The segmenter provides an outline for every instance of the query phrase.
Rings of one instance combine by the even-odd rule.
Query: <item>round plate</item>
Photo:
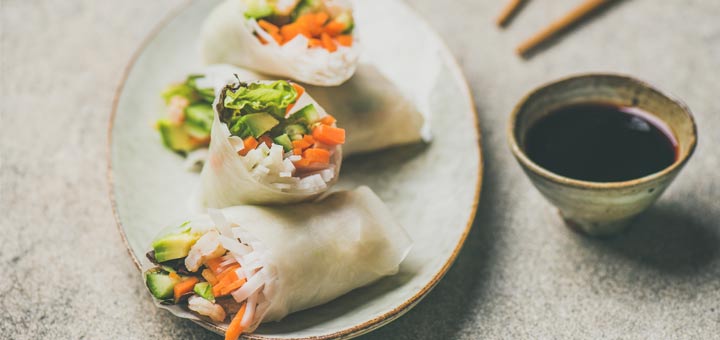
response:
[[[457,64],[443,43],[424,21],[399,0],[362,0],[355,3],[357,22],[365,60],[374,64],[424,111],[429,114],[429,124],[433,139],[431,143],[406,146],[349,158],[343,163],[341,178],[336,188],[347,189],[363,184],[369,186],[386,202],[394,216],[407,230],[414,242],[413,248],[396,275],[359,289],[322,306],[290,315],[280,322],[264,324],[255,332],[244,337],[255,339],[312,339],[350,338],[373,330],[397,318],[415,305],[437,284],[455,259],[472,225],[479,197],[482,174],[480,139],[473,102],[466,83]],[[169,83],[182,80],[185,75],[202,68],[198,50],[199,29],[205,17],[219,1],[198,1],[191,3],[172,15],[147,39],[130,64],[116,96],[110,128],[110,148],[109,171],[112,201],[119,228],[136,265],[157,232],[168,223],[188,214],[188,203],[199,182],[199,175],[184,170],[181,157],[165,149],[152,125],[164,108],[158,94]],[[223,332],[211,324],[199,322],[205,327],[216,332]]]

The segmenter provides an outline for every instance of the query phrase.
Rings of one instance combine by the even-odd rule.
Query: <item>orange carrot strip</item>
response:
[[[332,145],[336,145],[345,143],[345,130],[341,128],[338,128],[327,125],[317,125],[313,130],[312,134],[316,141],[319,141],[325,144]]]
[[[292,87],[296,90],[297,94],[297,97],[295,98],[298,98],[303,95],[305,91],[303,87],[293,82],[292,84],[291,82]]]
[[[352,46],[353,42],[353,39],[351,35],[340,35],[336,37],[336,40],[340,45],[348,47]]]
[[[331,36],[331,37],[335,37],[341,34],[345,27],[345,25],[344,24],[337,21],[333,21],[324,26],[324,32]]]
[[[295,20],[294,24],[295,24],[301,27],[305,27],[308,26],[310,21],[312,21],[312,17],[313,17],[312,13],[307,13],[300,16]]]
[[[322,43],[324,48],[330,52],[335,52],[337,49],[337,47],[330,36],[326,33],[322,33],[321,37]]]
[[[245,278],[242,279],[234,281],[233,282],[228,284],[221,289],[221,295],[225,295],[229,294],[234,291],[243,286],[247,281]]]
[[[227,292],[225,292],[226,288],[234,282],[238,280],[238,278],[236,274],[232,275],[228,275],[221,280],[219,280],[217,284],[213,286],[213,295],[217,297],[219,297],[227,294]]]
[[[214,285],[218,283],[218,281],[215,275],[212,271],[211,269],[204,269],[201,274],[204,279],[209,283],[212,285]]]
[[[221,264],[224,260],[220,257],[217,258],[205,260],[205,266],[209,268],[214,274],[218,274],[219,273],[221,268],[220,267]]]
[[[293,155],[302,155],[302,149],[300,148],[294,148],[293,151]]]
[[[271,34],[280,32],[280,28],[273,24],[267,21],[260,19],[257,24],[267,32]]]
[[[308,13],[309,18],[306,23],[306,26],[310,32],[311,36],[316,36],[322,33],[323,29],[323,25],[327,18],[326,16],[324,20],[321,13],[314,14]]]
[[[298,140],[292,141],[292,144],[294,149],[299,149],[303,150],[311,146],[310,142],[309,144],[304,138],[302,140]]]
[[[215,277],[221,282],[224,281],[226,277],[231,276],[229,277],[234,278],[230,280],[233,281],[237,279],[237,274],[234,272],[241,266],[238,264],[234,264],[226,269]]]
[[[294,24],[289,24],[285,25],[280,28],[280,32],[285,42],[289,41],[293,39],[299,34],[301,34],[300,26],[296,24],[292,23]]]
[[[243,303],[242,307],[240,309],[231,321],[226,331],[225,336],[225,340],[236,340],[239,338],[243,331],[241,324],[241,322],[246,311],[247,303]]]
[[[314,138],[310,135],[304,135],[302,140],[309,144],[309,146],[308,147],[313,145],[316,142]]]
[[[330,115],[328,115],[320,119],[320,122],[325,125],[331,125],[335,123],[336,121],[336,119],[332,116]]]
[[[324,12],[320,12],[315,15],[315,23],[320,26],[322,26],[326,23],[329,18],[328,14]]]
[[[301,160],[294,162],[293,163],[296,168],[300,170],[309,166],[310,165],[310,161],[308,159],[302,158]]]
[[[244,156],[251,150],[255,149],[259,144],[257,140],[252,136],[249,136],[243,140],[244,148],[238,152],[239,155]]]
[[[176,303],[178,302],[181,296],[188,292],[192,291],[194,286],[199,280],[197,277],[189,277],[189,278],[176,284],[174,287],[174,298]]]
[[[308,160],[311,163],[320,163],[325,164],[329,163],[330,155],[329,151],[323,149],[311,148],[303,151],[303,158]]]
[[[295,22],[298,26],[300,30],[300,34],[304,34],[307,38],[311,38],[315,35],[319,34],[319,32],[313,34],[313,30],[314,32],[322,29],[315,23],[315,19],[313,13],[307,13],[297,18]]]
[[[284,40],[281,34],[279,33],[269,33],[273,38],[279,45],[283,45],[284,44]]]
[[[218,282],[217,284],[212,286],[212,290],[214,298],[215,297],[219,297],[223,295],[221,295],[222,289],[227,285],[222,282]]]

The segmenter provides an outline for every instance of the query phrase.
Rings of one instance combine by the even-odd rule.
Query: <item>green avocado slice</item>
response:
[[[196,233],[192,233],[188,230],[178,234],[171,234],[158,239],[152,243],[152,247],[155,253],[155,259],[159,262],[165,262],[170,260],[182,258],[187,256],[191,248],[199,238],[201,235]]]

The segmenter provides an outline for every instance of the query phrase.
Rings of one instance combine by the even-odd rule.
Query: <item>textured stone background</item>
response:
[[[410,3],[436,28],[460,61],[473,90],[482,127],[486,173],[477,221],[462,253],[448,275],[424,301],[402,318],[366,337],[379,339],[574,338],[720,338],[720,329],[720,121],[720,2],[713,0],[625,0],[527,62],[512,54],[513,46],[580,0],[531,1],[507,30],[496,30],[492,21],[504,1],[477,0],[449,1],[416,0]],[[131,56],[148,32],[183,0],[73,1],[0,0],[0,269],[0,339],[122,339],[219,338],[199,327],[155,308],[145,293],[117,232],[107,196],[105,160],[108,118],[114,91]],[[589,240],[563,228],[554,212],[524,177],[508,151],[504,136],[508,112],[521,95],[539,84],[574,72],[613,71],[639,76],[684,99],[695,112],[701,141],[694,157],[665,195],[627,234],[608,240]]]

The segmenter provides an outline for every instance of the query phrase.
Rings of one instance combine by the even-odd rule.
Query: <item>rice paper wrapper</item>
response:
[[[337,86],[352,76],[356,69],[359,56],[359,48],[357,42],[351,47],[339,46],[337,51],[331,53],[321,48],[307,49],[308,39],[301,35],[281,46],[270,36],[263,36],[257,21],[245,17],[246,7],[242,0],[226,0],[215,8],[204,22],[201,37],[201,51],[206,64],[218,64],[225,63],[249,68],[256,71],[276,76],[285,77],[305,83],[322,86]],[[267,43],[263,45],[253,32],[257,32]]]
[[[314,200],[324,193],[337,181],[342,161],[342,148],[339,144],[335,151],[330,157],[330,164],[334,166],[334,177],[321,189],[298,191],[284,191],[273,186],[269,183],[263,183],[251,172],[242,156],[237,153],[237,148],[230,141],[231,134],[226,124],[220,121],[218,109],[220,95],[216,95],[214,107],[214,119],[211,131],[211,140],[206,162],[202,168],[199,198],[200,208],[221,208],[238,205],[249,204],[288,204]],[[326,111],[306,92],[294,103],[298,109],[313,103],[321,117],[327,115]],[[218,86],[215,94],[222,88]]]
[[[326,303],[357,288],[370,284],[385,276],[396,274],[400,265],[410,250],[412,242],[406,232],[393,218],[384,203],[368,187],[360,187],[352,191],[335,192],[319,202],[285,206],[239,206],[222,209],[222,213],[232,227],[232,234],[255,249],[262,249],[262,261],[268,274],[266,284],[262,289],[270,306],[261,318],[252,324],[280,320],[289,314]],[[190,220],[190,225],[195,231],[207,230],[216,226],[207,215],[200,215]],[[201,320],[197,316],[176,305],[157,304],[180,317]],[[228,324],[220,325],[223,330]],[[148,260],[146,269],[150,268]]]
[[[338,120],[338,126],[346,129],[346,141],[343,147],[343,158],[354,154],[371,152],[395,146],[416,143],[430,140],[429,132],[429,119],[402,93],[398,87],[377,68],[371,64],[361,63],[353,77],[339,87],[329,88],[317,86],[306,86],[307,91],[317,102]],[[270,78],[260,74],[226,64],[210,65],[201,71],[207,76],[197,81],[199,86],[206,87],[221,88],[230,81],[235,79],[235,73],[241,81],[252,81]]]
[[[354,154],[376,151],[390,147],[430,140],[429,132],[429,120],[400,90],[395,84],[382,74],[380,70],[371,64],[361,63],[355,75],[348,81],[336,88],[326,88],[314,86],[307,86],[308,92],[313,93],[313,97],[334,115],[341,127],[345,128],[347,133],[346,142],[343,146],[343,151],[346,156]]]

